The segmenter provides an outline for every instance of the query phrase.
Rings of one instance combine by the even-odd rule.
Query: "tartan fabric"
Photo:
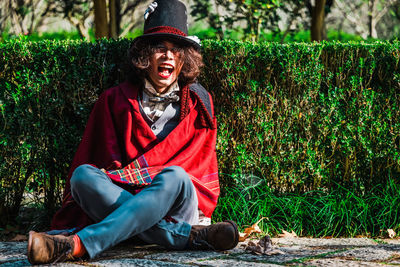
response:
[[[117,182],[130,185],[136,187],[142,187],[151,184],[153,178],[168,166],[147,167],[148,165],[144,155],[142,155],[137,159],[133,161],[124,168],[122,169],[106,171],[105,172],[111,179]],[[210,191],[219,192],[218,172],[201,177],[203,178],[199,179],[188,173],[189,176],[194,184],[201,184]],[[201,182],[201,180],[207,180],[210,182]]]
[[[132,186],[139,187],[145,186],[150,184],[155,176],[162,171],[163,167],[147,167],[148,165],[143,155],[122,169],[106,171],[106,174],[113,180],[121,183],[128,184]]]
[[[147,168],[143,168],[145,169],[123,169],[111,171],[107,171],[106,173],[110,176],[115,176],[114,180],[119,178],[119,179],[121,183],[125,183],[130,185],[143,186],[151,184],[152,180],[152,178],[149,174],[149,172]]]

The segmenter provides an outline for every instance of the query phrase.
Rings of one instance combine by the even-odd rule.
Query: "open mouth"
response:
[[[163,63],[165,64],[160,64],[158,67],[158,73],[160,77],[164,78],[168,78],[172,73],[174,69],[174,67],[170,64],[169,64]]]

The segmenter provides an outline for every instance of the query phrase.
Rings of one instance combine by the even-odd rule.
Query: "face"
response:
[[[181,51],[183,50],[173,43],[168,41],[162,41],[155,46],[155,53],[150,56],[150,66],[148,70],[148,77],[153,86],[158,93],[163,93],[168,89],[170,85],[176,81],[183,66],[182,54]]]

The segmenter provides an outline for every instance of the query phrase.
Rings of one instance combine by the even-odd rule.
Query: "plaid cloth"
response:
[[[145,159],[143,155],[122,169],[106,171],[105,172],[112,180],[127,184],[134,186],[145,186],[151,184],[152,180],[157,174],[161,172],[164,167],[148,167],[147,161]]]
[[[123,169],[112,171],[105,172],[110,176],[118,176],[121,183],[124,183],[132,185],[143,186],[151,184],[152,180],[152,178],[149,173],[149,170],[146,168],[142,169]]]
[[[143,154],[142,156],[133,161],[122,169],[106,171],[107,170],[102,170],[113,180],[124,184],[128,184],[135,187],[142,187],[150,184],[155,176],[168,166],[163,166],[149,167],[149,166]],[[210,190],[219,190],[219,183],[218,179],[209,179],[212,177],[218,177],[218,172],[215,172],[202,177],[211,180],[208,182],[201,182],[199,179],[188,173],[189,176],[194,184],[201,184]]]

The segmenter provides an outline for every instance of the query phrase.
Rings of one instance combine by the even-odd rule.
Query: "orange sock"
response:
[[[74,245],[74,250],[72,254],[73,257],[78,258],[82,257],[86,252],[86,250],[80,239],[78,235],[74,235],[73,237]]]

